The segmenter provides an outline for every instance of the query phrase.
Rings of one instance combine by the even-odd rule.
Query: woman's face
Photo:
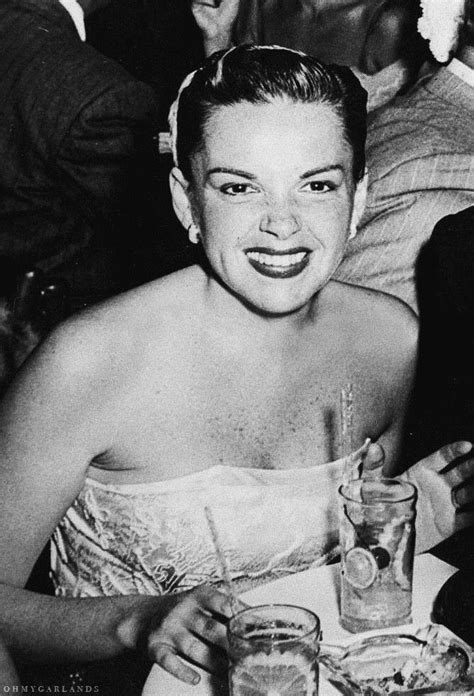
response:
[[[355,189],[352,172],[352,150],[343,137],[342,126],[336,114],[328,105],[294,103],[278,99],[266,104],[255,105],[244,103],[218,108],[207,123],[203,149],[194,156],[191,164],[193,176],[187,195],[194,223],[199,227],[202,244],[213,269],[227,287],[253,307],[265,313],[282,314],[297,311],[327,282],[342,258],[352,214]]]

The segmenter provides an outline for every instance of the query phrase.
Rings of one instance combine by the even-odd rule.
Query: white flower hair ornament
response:
[[[457,48],[460,30],[464,22],[466,0],[421,0],[422,14],[418,21],[418,30],[422,37],[429,41],[429,48],[435,59],[442,64],[448,62]]]

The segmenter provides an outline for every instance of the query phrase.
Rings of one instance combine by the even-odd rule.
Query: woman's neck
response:
[[[319,302],[320,293],[315,294],[308,303],[293,312],[282,314],[266,313],[251,305],[234,293],[218,279],[212,275],[208,275],[205,281],[204,290],[204,302],[216,322],[231,334],[246,332],[250,340],[255,339],[259,341],[263,338],[272,342],[280,340],[287,342],[288,336],[295,336],[313,326]]]

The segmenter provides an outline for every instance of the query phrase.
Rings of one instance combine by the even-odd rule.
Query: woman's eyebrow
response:
[[[335,164],[333,165],[329,165],[309,170],[300,176],[300,180],[316,175],[333,171],[343,171],[343,166],[339,164]]]
[[[214,167],[207,171],[207,177],[211,176],[212,174],[219,173],[231,174],[252,180],[256,180],[258,176],[246,171],[237,169],[224,167]],[[334,171],[343,171],[343,166],[339,164],[325,166],[316,168],[309,170],[300,176],[300,180],[319,174]]]
[[[207,171],[207,177],[215,173],[225,173],[234,175],[253,180],[258,179],[255,175],[245,171],[232,168],[220,167],[216,167],[211,169]]]

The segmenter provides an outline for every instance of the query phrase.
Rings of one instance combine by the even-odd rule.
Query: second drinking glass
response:
[[[364,631],[409,623],[411,619],[413,561],[414,557],[416,488],[412,484],[394,479],[381,479],[375,480],[356,479],[341,486],[339,490],[340,498],[341,591],[341,626],[352,632]]]

